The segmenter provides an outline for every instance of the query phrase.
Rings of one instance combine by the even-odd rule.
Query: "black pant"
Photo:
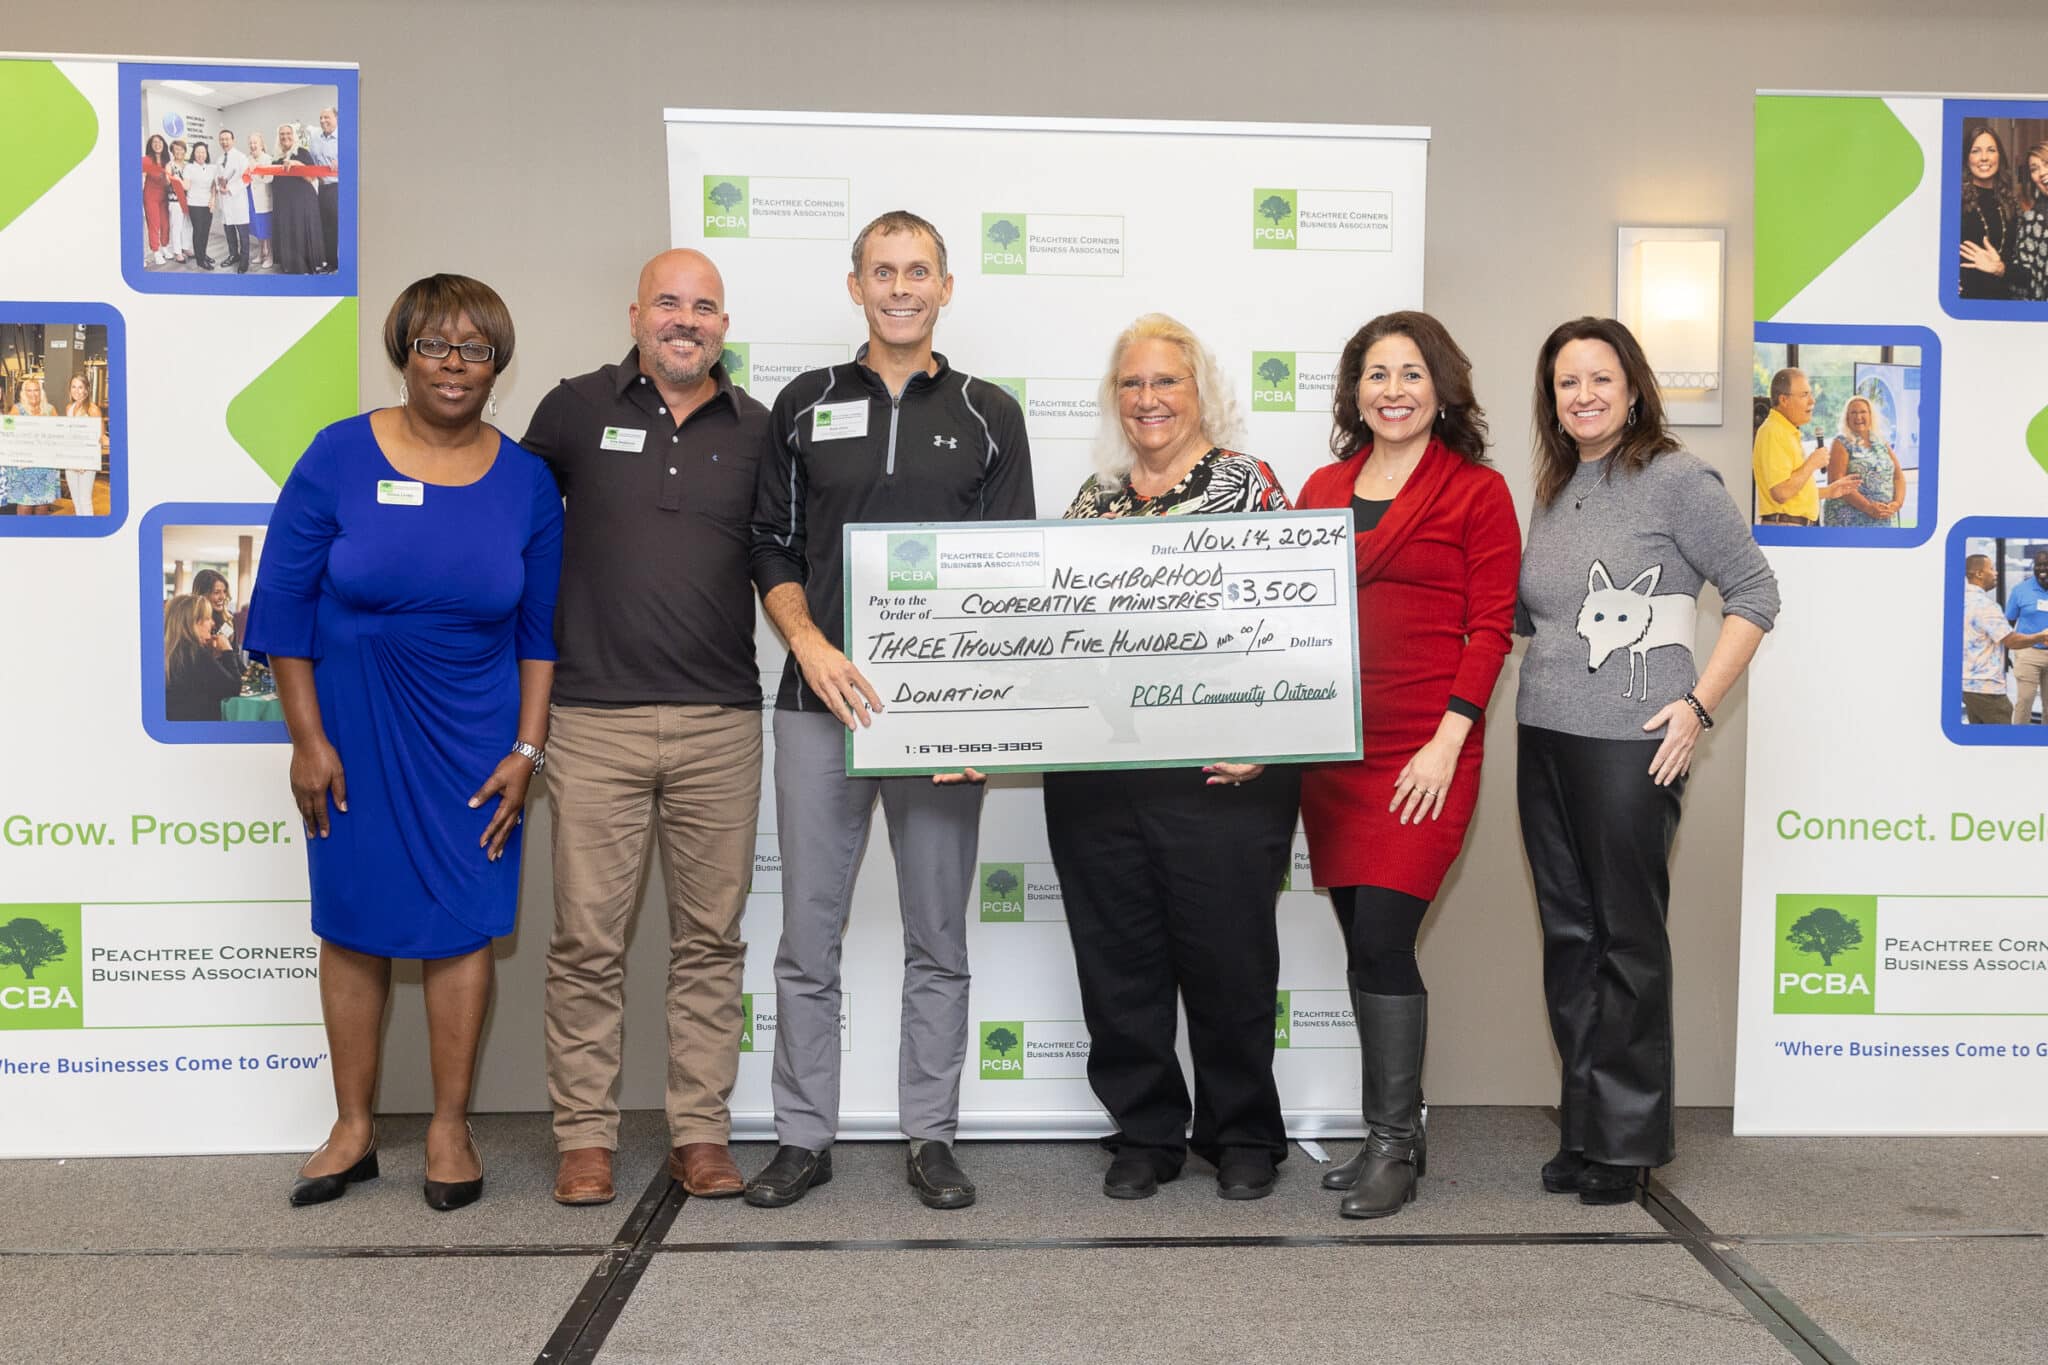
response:
[[[1286,1153],[1285,1129],[1272,1068],[1278,983],[1277,898],[1289,862],[1299,800],[1300,770],[1277,765],[1243,787],[1207,787],[1199,769],[1048,773],[1043,781],[1047,827],[1075,953],[1084,1017],[1091,1036],[1088,1079],[1118,1130],[1104,1145],[1147,1150],[1162,1176],[1178,1171],[1189,1149],[1213,1162],[1228,1147],[1264,1149],[1280,1160]],[[1195,1081],[1192,1105],[1175,1050],[1177,992],[1185,1009]]]
[[[249,228],[245,225],[224,224],[222,230],[229,253],[229,264],[237,263],[246,264],[248,259]]]
[[[212,213],[211,209],[191,206],[188,210],[193,242],[193,250],[196,260],[203,262],[207,260],[211,231]]]
[[[338,188],[336,180],[328,180],[322,183],[317,199],[322,231],[325,256],[324,265],[327,270],[338,269]]]
[[[1518,802],[1523,840],[1534,883],[1545,943],[1544,982],[1553,1035],[1562,1062],[1561,1111],[1563,1148],[1599,1162],[1658,1167],[1674,1157],[1671,956],[1667,928],[1670,853],[1680,817],[1683,778],[1659,788],[1648,773],[1658,740],[1601,740],[1522,725],[1518,731]]]

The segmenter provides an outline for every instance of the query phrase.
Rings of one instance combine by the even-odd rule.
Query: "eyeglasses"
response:
[[[1192,381],[1193,375],[1163,376],[1149,379],[1138,377],[1126,377],[1118,380],[1116,386],[1120,397],[1136,397],[1148,389],[1160,397],[1169,397],[1182,386]]]
[[[491,362],[495,354],[495,346],[473,341],[456,345],[437,337],[421,337],[412,341],[412,349],[425,358],[437,360],[447,357],[451,351],[457,352],[465,362],[476,364]]]

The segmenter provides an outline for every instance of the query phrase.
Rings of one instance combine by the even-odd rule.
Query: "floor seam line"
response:
[[[1014,1238],[838,1239],[831,1238],[666,1242],[653,1249],[654,1254],[755,1254],[826,1252],[880,1253],[914,1251],[1301,1249],[1330,1249],[1388,1247],[1455,1247],[1466,1248],[1548,1246],[1671,1246],[1684,1240],[1669,1232],[1590,1232],[1586,1233],[1232,1234],[1166,1236]]]
[[[588,1365],[595,1360],[651,1259],[650,1239],[657,1247],[688,1196],[663,1165],[645,1190],[536,1359],[536,1365]]]

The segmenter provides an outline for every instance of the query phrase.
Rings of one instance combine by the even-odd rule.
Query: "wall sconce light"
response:
[[[1725,229],[1623,227],[1618,233],[1616,314],[1640,342],[1658,379],[1668,421],[1676,425],[1719,425],[1723,422],[1722,392]]]

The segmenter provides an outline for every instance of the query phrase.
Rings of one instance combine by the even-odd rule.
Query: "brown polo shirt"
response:
[[[718,393],[677,424],[653,382],[642,375],[636,346],[621,362],[562,382],[539,403],[522,444],[549,463],[566,501],[564,555],[555,626],[558,658],[553,697],[559,705],[608,707],[679,703],[758,707],[762,701],[755,653],[750,521],[759,456],[768,427],[768,409],[731,383],[721,362],[713,371]]]

